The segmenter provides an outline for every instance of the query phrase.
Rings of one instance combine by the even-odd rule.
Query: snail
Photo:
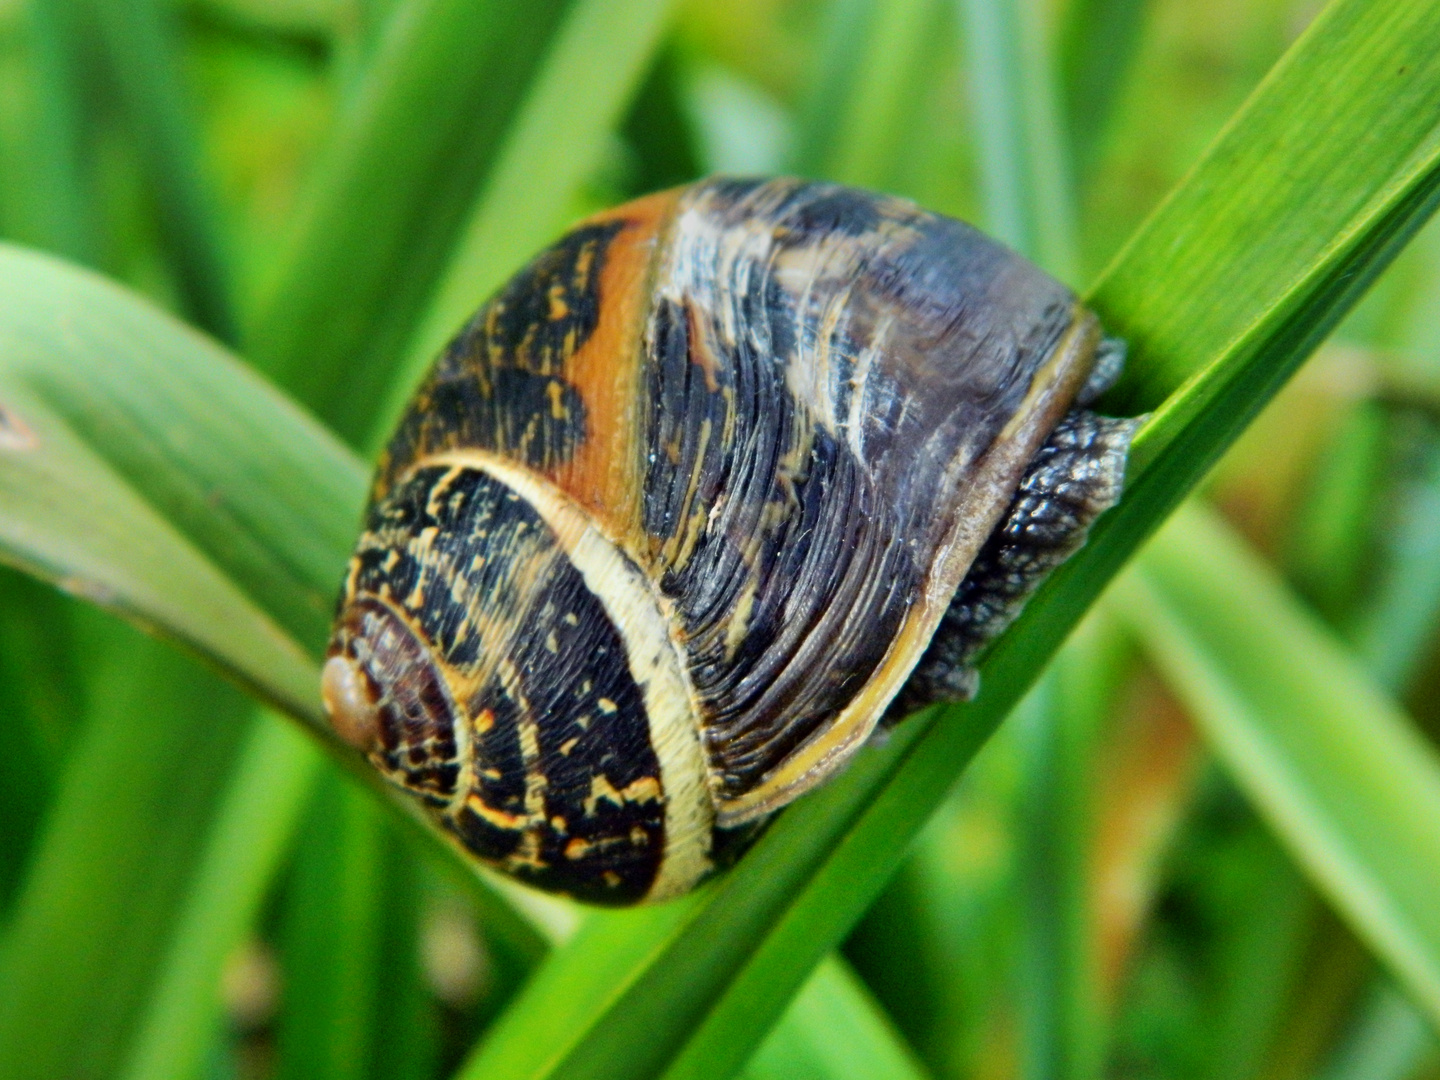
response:
[[[530,884],[598,904],[653,902],[680,894],[736,857],[775,811],[840,771],[887,715],[975,693],[974,658],[1119,494],[1134,421],[1103,418],[1083,409],[1118,377],[1124,350],[1062,284],[969,226],[891,197],[818,182],[715,178],[640,199],[580,223],[515,276],[445,348],[381,456],[362,533],[347,570],[321,687],[333,727],[474,856]]]

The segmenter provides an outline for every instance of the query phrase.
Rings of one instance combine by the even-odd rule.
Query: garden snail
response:
[[[841,769],[890,709],[971,694],[973,654],[1009,622],[1041,577],[1081,544],[1091,520],[1118,498],[1132,425],[1077,409],[1115,380],[1124,353],[1064,286],[968,226],[896,199],[819,182],[714,179],[640,199],[578,225],[513,278],[450,343],[404,416],[379,465],[363,533],[348,568],[322,685],[332,725],[477,857],[535,885],[601,904],[660,900],[686,891],[745,844],[765,817]]]

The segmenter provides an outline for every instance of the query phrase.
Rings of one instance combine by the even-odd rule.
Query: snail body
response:
[[[970,659],[1009,620],[1045,572],[1080,545],[1091,520],[1118,497],[1131,426],[1074,408],[1115,377],[1121,352],[1064,286],[967,226],[895,199],[824,183],[714,179],[641,199],[581,223],[511,280],[447,346],[380,459],[363,533],[347,571],[322,689],[334,726],[474,855],[532,884],[603,904],[655,901],[684,892],[735,854],[771,813],[840,770],[894,704],[908,708],[974,692]]]

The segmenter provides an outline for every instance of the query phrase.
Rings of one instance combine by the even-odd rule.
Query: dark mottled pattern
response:
[[[957,482],[1020,407],[1034,374],[1071,322],[1074,298],[1062,286],[964,224],[927,213],[909,203],[831,185],[727,180],[698,185],[682,198],[674,245],[648,325],[651,457],[642,506],[658,575],[684,621],[692,676],[705,710],[705,734],[726,795],[742,794],[837,714],[874,672],[923,582],[936,546],[955,522]]]
[[[488,474],[472,469],[420,468],[373,509],[356,557],[355,593],[379,598],[401,611],[452,674],[450,685],[472,687],[458,707],[469,716],[475,739],[476,782],[471,804],[460,798],[441,818],[472,851],[537,885],[599,903],[629,903],[643,897],[654,879],[664,848],[664,807],[658,760],[651,746],[642,693],[630,675],[623,645],[608,616],[530,505]],[[406,786],[424,791],[401,759],[397,764]],[[407,678],[423,684],[425,661],[417,659]]]
[[[960,586],[928,648],[892,711],[898,716],[938,700],[970,699],[977,688],[977,675],[969,665],[975,656],[1013,621],[1043,579],[1082,545],[1094,520],[1117,501],[1122,490],[1126,455],[1138,421],[1110,419],[1078,408],[1065,416],[1032,462],[1003,521],[984,546]]]
[[[430,662],[426,645],[417,637],[409,622],[388,604],[368,596],[346,607],[337,631],[337,643],[363,673],[379,715],[379,745],[372,755],[376,765],[392,780],[412,790],[431,806],[444,806],[454,797],[460,768],[455,740],[456,708],[438,668]]]
[[[444,352],[391,441],[381,481],[387,482],[422,454],[455,447],[484,447],[540,469],[568,461],[586,434],[586,410],[580,395],[565,377],[564,363],[593,335],[599,319],[599,284],[608,246],[624,223],[609,222],[579,227],[539,255],[484,306]]]
[[[861,480],[857,463],[829,433],[806,425],[784,385],[784,368],[749,355],[720,367],[712,387],[690,358],[685,327],[690,319],[672,304],[657,310],[651,380],[653,445],[661,448],[650,469],[644,506],[647,533],[658,539],[676,537],[695,507],[716,510],[687,558],[669,560],[660,584],[685,620],[691,679],[707,709],[705,734],[722,766],[723,791],[741,793],[842,708],[881,660],[917,586],[918,574],[902,545],[885,545],[885,533],[873,527],[890,509]],[[751,611],[742,635],[731,632],[737,607],[748,594]],[[729,425],[736,433],[728,447],[715,435]],[[810,441],[807,453],[786,454],[801,439]],[[863,625],[852,617],[859,608],[870,617]]]

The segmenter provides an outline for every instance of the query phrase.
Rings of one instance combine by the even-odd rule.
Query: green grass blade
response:
[[[1408,999],[1389,982],[1379,982],[1370,988],[1353,1024],[1318,1074],[1317,1080],[1408,1080],[1421,1074],[1422,1065],[1432,1064],[1440,1054],[1434,1030]]]
[[[180,66],[173,5],[157,0],[132,0],[126,3],[101,3],[93,6],[108,59],[133,138],[144,163],[164,246],[175,271],[177,288],[185,311],[194,322],[219,338],[234,343],[236,328],[217,217],[200,159],[199,134]]]
[[[1231,772],[1351,925],[1385,961],[1435,1021],[1440,1019],[1440,910],[1433,901],[1440,884],[1440,759],[1395,704],[1370,681],[1341,645],[1294,602],[1282,584],[1215,518],[1191,506],[1160,532],[1141,558],[1138,577],[1126,580],[1122,596],[1153,657],[1179,691]]]
[[[26,7],[28,39],[32,52],[35,76],[33,115],[22,183],[8,197],[19,205],[7,208],[6,235],[91,265],[98,261],[102,247],[99,216],[87,156],[91,118],[86,107],[87,95],[82,0],[32,0]]]
[[[913,117],[906,114],[913,81],[917,74],[915,58],[923,54],[925,42],[935,31],[939,6],[931,0],[881,0],[874,9],[838,110],[839,118],[817,170],[824,177],[862,186],[886,187],[893,174],[895,159],[905,153],[903,141]]]
[[[382,918],[378,968],[381,975],[376,1012],[370,1022],[384,1033],[376,1042],[370,1075],[377,1080],[433,1080],[441,1073],[442,1025],[432,979],[426,968],[426,932],[428,868],[420,858],[418,848],[396,829],[387,827],[382,833]],[[500,1001],[507,995],[500,969],[505,959],[490,951],[491,987]],[[520,970],[528,972],[533,962]]]
[[[311,419],[206,339],[100,278],[39,255],[10,248],[0,250],[0,395],[9,425],[0,444],[0,479],[6,510],[0,521],[6,558],[185,641],[297,713],[315,715],[318,705],[311,657],[326,638],[333,594],[352,540],[364,486],[363,467]]]
[[[1017,712],[1024,777],[1016,858],[1018,867],[1021,1069],[1030,1080],[1079,1080],[1097,1075],[1103,1060],[1096,957],[1085,929],[1089,913],[1086,863],[1095,735],[1106,695],[1097,650],[1088,649],[1092,679],[1087,683],[1081,662],[1063,652]],[[963,5],[972,107],[976,120],[985,227],[1060,277],[1072,277],[1076,269],[1074,209],[1071,198],[1068,149],[1061,128],[1052,58],[1042,12],[1035,6],[1008,0],[969,0]]]
[[[808,87],[799,109],[796,138],[789,167],[798,175],[826,177],[833,175],[828,163],[836,142],[844,129],[848,106],[854,95],[853,84],[864,63],[865,52],[874,22],[881,8],[880,0],[828,0]]]
[[[1374,520],[1379,491],[1385,487],[1384,471],[1388,463],[1390,417],[1378,403],[1362,402],[1351,408],[1314,468],[1315,477],[1286,554],[1286,571],[1306,599],[1332,624],[1338,624],[1353,607],[1367,580],[1368,565],[1374,556],[1374,538],[1365,524]],[[1424,620],[1423,601],[1412,608],[1411,626]],[[1392,670],[1381,682],[1393,688],[1398,673]],[[1417,590],[1427,600],[1437,592],[1434,588]],[[1393,616],[1396,596],[1385,605]]]
[[[380,790],[389,790],[353,753],[337,744],[320,717],[318,658],[326,640],[335,591],[352,547],[364,491],[365,469],[353,455],[295,405],[213,343],[116,285],[43,255],[0,246],[0,557],[191,647],[264,697],[310,723],[339,760]],[[529,929],[516,941],[535,939]]]
[[[1162,268],[1152,265],[1150,290],[1100,287],[1109,317],[1141,338],[1131,386],[1162,385],[1141,375],[1152,362],[1178,384],[1186,374],[1220,364],[1227,376],[1222,395],[1197,380],[1147,425],[1130,496],[1096,531],[1089,546],[1051,579],[984,664],[985,690],[970,706],[910,721],[882,749],[868,749],[843,778],[786,811],[737,870],[692,900],[653,912],[591,918],[572,944],[556,953],[468,1067],[467,1075],[495,1078],[548,1076],[650,1076],[674,1062],[674,1076],[712,1076],[737,1067],[816,962],[837,942],[880,889],[915,831],[1110,576],[1241,427],[1228,414],[1251,415],[1432,209],[1437,164],[1423,124],[1394,121],[1394,97],[1369,92],[1398,51],[1422,75],[1408,85],[1419,102],[1440,101],[1440,64],[1435,53],[1414,43],[1440,41],[1440,12],[1423,2],[1379,4],[1347,0],[1318,20],[1192,176],[1205,198],[1181,191],[1193,214],[1183,231],[1162,212],[1111,272],[1110,282],[1131,280],[1129,258],[1149,260],[1161,238],[1175,275],[1187,278],[1193,261],[1217,268],[1184,294],[1164,288]],[[1365,108],[1346,112],[1347,129],[1329,128],[1333,154],[1300,167],[1274,127],[1313,96],[1314,70],[1326,56],[1365,57],[1369,69],[1346,68],[1347,84]],[[1257,252],[1251,232],[1237,226],[1237,210],[1224,181],[1229,162],[1264,161],[1273,185],[1287,189],[1287,201],[1245,204],[1267,216],[1250,223],[1251,230],[1296,234],[1315,217],[1307,195],[1330,184],[1348,193],[1346,212],[1321,217],[1313,242]],[[1232,321],[1232,333],[1201,338],[1206,346],[1150,359],[1140,321],[1169,325],[1158,313],[1167,295],[1179,307],[1208,314],[1213,327]],[[1395,140],[1377,163],[1354,151],[1378,124]],[[1221,267],[1248,268],[1263,261],[1270,276],[1239,293]],[[1229,346],[1239,332],[1246,351],[1237,359]]]
[[[1020,810],[1022,838],[1017,857],[1024,903],[1021,968],[1024,1075],[1031,1080],[1094,1080],[1102,1075],[1105,1058],[1105,1029],[1092,874],[1100,733],[1124,665],[1125,655],[1113,626],[1083,623],[1026,700],[1035,703],[1019,734],[1024,750],[1024,782]]]
[[[290,838],[321,760],[316,750],[289,724],[267,714],[252,726],[210,828],[158,975],[124,1067],[117,1073],[126,1080],[156,1080],[195,1075],[220,1017],[218,972],[251,924]]]
[[[818,959],[829,951],[882,885],[915,830],[1096,590],[1187,482],[1183,470],[1170,487],[1142,486],[1172,458],[1151,453],[1138,470],[1137,496],[1118,512],[1079,561],[1057,577],[986,665],[987,692],[958,719],[914,721],[885,748],[869,751],[841,781],[787,812],[740,868],[697,898],[656,911],[597,919],[534,985],[529,1029],[518,1019],[502,1025],[481,1063],[497,1064],[495,1075],[537,1075],[557,1066],[575,1075],[652,1075],[674,1061],[677,1072],[703,1075],[741,1063]],[[1182,447],[1203,461],[1234,433],[1216,414],[1266,395],[1326,321],[1354,297],[1353,281],[1364,281],[1430,207],[1432,164],[1422,160],[1399,179],[1353,153],[1327,165],[1326,182],[1367,188],[1358,215],[1321,223],[1347,242],[1315,251],[1282,250],[1300,262],[1265,259],[1274,279],[1237,298],[1223,274],[1210,281],[1205,309],[1259,326],[1245,342],[1256,351],[1227,369],[1231,376],[1258,366],[1254,357],[1275,365],[1252,383],[1230,377],[1223,385],[1233,399],[1214,394],[1192,412],[1176,407],[1148,428],[1151,449]],[[1195,231],[1209,260],[1255,260],[1251,237],[1241,232],[1221,244],[1202,227],[1205,214],[1227,210],[1223,200],[1196,211]],[[1372,61],[1381,55],[1365,21],[1349,24],[1331,17],[1301,43],[1301,50],[1334,45],[1334,34],[1354,33],[1367,40]],[[1434,29],[1414,5],[1391,4],[1411,21],[1382,21],[1402,51],[1410,36]],[[1276,78],[1254,108],[1268,107],[1273,96],[1312,90]],[[221,445],[233,462],[250,462],[255,448],[233,439]],[[1189,352],[1187,372],[1214,361],[1222,352]],[[1387,116],[1378,98],[1370,101],[1377,114],[1355,128],[1367,132]],[[1299,190],[1319,179],[1301,169],[1285,176]],[[1170,257],[1183,267],[1187,249],[1172,238]],[[1258,124],[1248,137],[1273,141],[1273,132]],[[292,448],[271,442],[266,453],[279,458]],[[1285,318],[1256,321],[1283,303]],[[1392,126],[1386,134],[1396,140],[1416,134]],[[1297,199],[1292,214],[1313,209]],[[1123,295],[1106,312],[1121,314]],[[193,512],[203,521],[203,499]],[[1301,326],[1296,313],[1314,316]]]
[[[977,137],[984,222],[991,233],[1064,280],[1073,280],[1077,265],[1070,171],[1056,100],[1055,77],[1041,7],[1018,0],[965,0],[965,47]]]
[[[361,439],[372,424],[375,405],[391,381],[390,372],[447,259],[478,188],[491,171],[518,107],[569,5],[568,0],[404,0],[392,14],[361,84],[355,91],[247,338],[253,358],[353,443]]]
[[[681,59],[678,48],[674,44],[658,48],[649,72],[635,92],[634,99],[619,128],[619,133],[634,156],[633,170],[627,172],[627,189],[638,193],[677,186],[698,179],[704,172],[694,124],[687,114],[682,78],[686,68]]]
[[[804,174],[872,188],[890,187],[896,170],[896,159],[905,153],[903,142],[912,129],[915,83],[924,73],[917,61],[936,32],[942,10],[933,0],[838,0],[831,8],[823,52],[803,113],[792,168]]]
[[[129,632],[116,636],[100,655],[91,657],[98,700],[66,763],[0,951],[0,1074],[11,1080],[48,1080],[61,1076],[112,1076],[123,1059],[128,1038],[154,984],[160,955],[206,834],[251,709],[241,695],[162,645]]]
[[[1431,445],[1424,455],[1421,476],[1400,495],[1388,559],[1350,633],[1356,648],[1381,684],[1396,692],[1405,689],[1440,623],[1440,446]]]
[[[1316,288],[1315,276],[1332,273],[1343,252],[1364,237],[1377,244],[1390,240],[1375,213],[1398,202],[1386,185],[1408,186],[1434,154],[1430,140],[1440,111],[1440,12],[1427,3],[1331,3],[1272,70],[1245,108],[1223,131],[1204,159],[1126,246],[1094,289],[1094,300],[1110,331],[1128,339],[1135,358],[1118,401],[1135,409],[1152,408],[1205,365],[1207,380],[1222,381],[1251,362],[1256,348],[1285,319],[1328,328],[1319,312],[1307,313],[1303,306],[1330,291]],[[1186,408],[1199,408],[1210,395],[1190,394]],[[1232,258],[1242,247],[1250,258]],[[1217,295],[1231,300],[1216,306]]]
[[[352,1080],[365,1075],[381,1030],[377,1014],[382,906],[380,809],[373,800],[333,770],[320,782],[309,807],[289,887],[281,932],[284,982],[289,996],[279,1023],[277,1075],[281,1080]]]
[[[1141,42],[1143,27],[1154,0],[1073,0],[1064,6],[1057,34],[1057,57],[1069,150],[1078,181],[1083,184],[1098,160],[1105,136]]]
[[[0,717],[4,718],[7,753],[0,756],[0,929],[4,924],[25,868],[25,860],[52,795],[82,707],[80,664],[81,652],[74,640],[71,605],[51,588],[7,568],[0,568]]]
[[[353,16],[352,8],[374,8],[376,4],[363,2],[342,5],[332,0],[200,0],[194,6],[204,15],[251,31],[302,40],[326,39],[342,31],[341,22]]]
[[[567,14],[524,97],[480,197],[471,213],[436,295],[407,353],[374,433],[386,435],[412,391],[441,348],[496,288],[564,225],[575,192],[592,171],[654,53],[673,0],[576,0]]]
[[[820,963],[740,1075],[740,1080],[923,1080],[927,1074],[866,987],[844,960],[832,954]]]
[[[360,463],[296,407],[214,345],[136,298],[96,277],[38,255],[5,248],[0,256],[0,391],[6,422],[0,450],[0,484],[5,506],[0,525],[5,557],[191,645],[287,710],[320,725],[317,654],[325,639],[332,597],[352,541],[365,478]],[[221,955],[187,929],[202,925],[218,940],[239,938],[249,913],[243,905],[215,908],[218,883],[204,871],[190,883],[178,938],[169,945],[162,989],[143,1020],[145,1041],[130,1064],[141,1075],[198,1052],[181,1027],[203,1003],[168,988],[214,977]],[[524,956],[538,955],[535,930],[465,874],[493,922]],[[230,867],[259,892],[275,857],[258,843]],[[117,773],[132,798],[145,791],[165,803],[169,777]],[[374,772],[328,740],[341,761],[379,788]],[[71,866],[93,866],[99,854],[86,850],[69,856]],[[269,827],[284,833],[285,805],[280,799]],[[425,835],[453,861],[455,852],[428,830]],[[232,840],[222,831],[210,840],[212,848]]]

